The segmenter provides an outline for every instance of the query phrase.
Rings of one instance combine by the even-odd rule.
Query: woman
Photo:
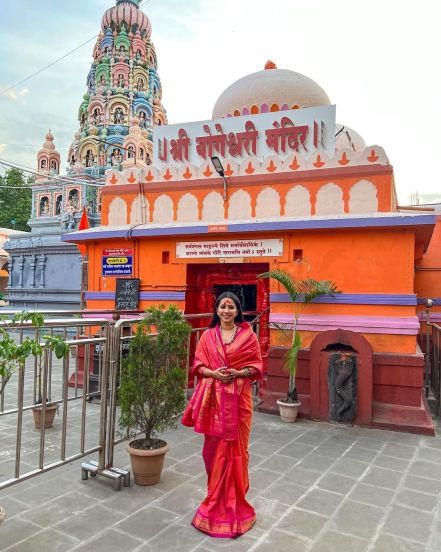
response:
[[[200,506],[192,522],[196,528],[214,537],[226,538],[239,536],[249,530],[255,521],[255,511],[245,498],[249,487],[248,472],[248,446],[252,415],[252,398],[251,381],[261,377],[262,363],[259,343],[250,325],[244,321],[239,300],[232,292],[225,292],[218,297],[210,326],[202,335],[195,354],[194,370],[201,379],[184,413],[182,423],[205,435],[205,439],[202,453],[208,477],[208,494]]]

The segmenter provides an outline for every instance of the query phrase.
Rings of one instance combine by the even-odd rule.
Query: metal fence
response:
[[[437,417],[440,413],[441,395],[441,327],[435,324],[430,324],[430,332],[431,336],[430,343],[428,350],[428,363],[430,367],[430,386],[435,402],[435,414]]]
[[[87,479],[89,474],[99,474],[114,479],[114,490],[119,490],[122,484],[129,485],[129,473],[113,465],[115,445],[131,437],[127,434],[121,435],[117,430],[117,395],[121,363],[128,352],[135,329],[140,320],[140,316],[117,321],[95,318],[46,319],[43,327],[36,327],[29,324],[13,324],[6,321],[0,322],[3,328],[15,333],[15,339],[20,344],[27,337],[41,341],[44,335],[61,336],[69,345],[69,355],[58,361],[51,349],[45,349],[40,361],[32,356],[16,372],[4,388],[0,396],[0,490],[14,484],[78,459],[98,453],[98,460],[82,463],[82,478]],[[212,314],[186,315],[192,327],[188,349],[193,351]],[[32,415],[38,402],[40,406],[42,420],[47,410],[55,407],[59,415],[53,427],[48,429],[43,422],[40,429],[35,430]],[[259,316],[252,323],[259,335]],[[187,382],[187,387],[193,387],[193,382]],[[187,369],[191,360],[188,356]]]
[[[101,392],[103,380],[101,373],[105,365],[111,327],[109,321],[102,319],[54,319],[45,321],[44,326],[36,327],[30,324],[1,322],[2,327],[13,333],[15,342],[22,343],[27,338],[41,341],[44,335],[61,336],[69,346],[69,354],[61,360],[57,360],[52,350],[45,348],[41,358],[30,356],[23,365],[17,364],[17,370],[6,384],[0,397],[0,489],[100,450],[102,446],[99,426],[95,423],[99,408],[91,400]],[[54,429],[49,430],[43,421],[39,430],[35,431],[33,418],[40,412],[42,422],[48,410],[55,410],[59,414]],[[89,389],[90,372],[94,369],[90,362],[95,362],[97,369],[97,388]],[[98,355],[89,354],[98,345],[103,347]]]

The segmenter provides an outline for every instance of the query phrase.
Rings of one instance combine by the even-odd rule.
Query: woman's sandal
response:
[[[4,508],[0,506],[0,524],[4,520],[6,515],[5,510]]]

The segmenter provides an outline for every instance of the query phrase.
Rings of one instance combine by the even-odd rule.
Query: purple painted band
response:
[[[417,296],[414,294],[346,294],[343,293],[332,296],[327,296],[319,297],[313,300],[314,303],[339,304],[355,304],[378,305],[396,305],[415,306],[417,303]],[[274,303],[289,303],[292,301],[288,293],[270,293],[270,301]],[[299,298],[299,304],[301,301]]]
[[[306,331],[321,331],[332,330],[340,328],[360,333],[379,334],[417,335],[419,332],[420,324],[417,316],[409,317],[355,316],[301,315],[298,324],[298,329]],[[291,325],[293,321],[293,314],[274,313],[270,315],[270,323]]]
[[[185,292],[139,292],[139,299],[144,300],[182,301],[185,300]],[[85,295],[86,300],[115,300],[115,292],[86,292]]]
[[[301,230],[385,227],[400,227],[420,225],[434,225],[436,221],[435,215],[429,214],[419,215],[379,216],[371,217],[352,217],[348,216],[341,218],[276,221],[268,222],[234,223],[227,221],[228,229],[228,234],[263,231]],[[112,230],[105,230],[106,226],[100,231],[83,230],[62,235],[62,241],[77,242],[88,240],[119,238],[176,235],[196,235],[201,234],[206,235],[209,231],[209,225],[178,226],[151,228],[128,227]]]

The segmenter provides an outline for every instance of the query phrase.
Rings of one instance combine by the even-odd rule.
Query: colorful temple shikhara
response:
[[[303,347],[300,357],[297,381],[302,415],[314,419],[330,419],[331,390],[328,384],[329,374],[340,366],[351,366],[355,423],[370,426],[433,433],[433,426],[423,394],[423,356],[416,341],[419,329],[413,268],[428,246],[436,222],[433,213],[404,211],[397,206],[393,170],[383,149],[376,145],[366,146],[359,134],[335,122],[335,108],[322,88],[306,76],[276,67],[271,61],[264,70],[242,78],[225,90],[214,107],[213,120],[155,127],[153,134],[153,164],[146,166],[137,154],[119,169],[113,165],[106,173],[106,184],[102,191],[102,226],[64,236],[67,241],[87,245],[90,269],[86,304],[90,309],[111,308],[115,305],[115,281],[117,277],[138,278],[140,283],[139,308],[174,302],[187,314],[212,312],[216,295],[228,288],[240,295],[246,310],[263,312],[260,339],[266,363],[266,378],[262,391],[262,410],[275,411],[277,399],[286,394],[286,375],[282,369],[282,351],[277,324],[292,324],[293,308],[288,296],[276,282],[256,278],[265,270],[283,268],[296,277],[332,280],[343,293],[311,303],[300,318]],[[217,157],[222,164],[224,179],[216,171],[211,158]],[[80,156],[83,160],[90,146],[85,137]],[[106,121],[116,109],[110,107],[105,113]]]
[[[97,176],[104,174],[104,170],[112,167],[120,168],[135,161],[138,167],[150,165],[152,157],[152,133],[154,125],[163,125],[167,123],[166,114],[161,102],[162,92],[157,70],[157,60],[155,50],[151,40],[151,25],[149,19],[139,8],[139,0],[117,0],[116,5],[105,12],[102,19],[101,30],[93,51],[93,62],[87,78],[87,91],[79,108],[78,117],[80,127],[70,148],[68,156],[71,174],[85,173]]]
[[[90,226],[98,226],[101,220],[101,207],[100,184],[104,184],[104,172],[110,168],[121,168],[135,164],[139,167],[148,167],[152,158],[152,132],[154,126],[168,123],[161,101],[162,91],[158,75],[156,54],[151,39],[151,25],[149,19],[139,8],[139,0],[117,0],[115,5],[104,13],[99,34],[93,50],[93,62],[87,78],[87,91],[79,108],[78,117],[80,127],[69,150],[67,175],[61,175],[61,161],[50,130],[41,150],[37,154],[37,175],[33,190],[32,214],[29,223],[32,232],[14,234],[6,245],[9,255],[9,279],[7,291],[11,305],[16,307],[65,308],[80,308],[81,261],[76,247],[61,241],[60,236],[67,231],[72,231],[77,227],[83,208],[87,210]]]

